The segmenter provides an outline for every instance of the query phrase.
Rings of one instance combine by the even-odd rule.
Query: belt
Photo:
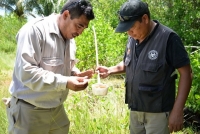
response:
[[[35,105],[31,104],[32,103],[26,102],[26,101],[22,99],[18,99],[18,101],[23,103],[26,104],[30,105],[35,107]]]
[[[57,108],[58,107],[50,108],[44,108],[38,107],[22,99],[17,98],[13,96],[12,96],[14,103],[17,104],[17,102],[21,102],[21,103],[29,105],[39,109],[48,109],[49,110]]]
[[[30,103],[25,101],[25,100],[17,98],[14,96],[12,96],[13,100],[15,104],[18,102],[19,102],[30,105],[35,107],[36,106]]]

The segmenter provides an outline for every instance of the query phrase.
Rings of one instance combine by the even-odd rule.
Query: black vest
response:
[[[127,103],[132,110],[136,111],[151,112],[155,113],[156,112],[163,112],[170,111],[173,107],[175,99],[175,75],[171,76],[174,71],[174,68],[169,66],[166,61],[166,51],[167,43],[170,33],[174,31],[160,24],[159,23],[157,27],[151,36],[146,43],[138,58],[136,57],[135,52],[135,46],[136,42],[133,38],[129,38],[129,41],[127,45],[125,61],[126,71],[126,79],[125,84],[126,88],[125,103]]]

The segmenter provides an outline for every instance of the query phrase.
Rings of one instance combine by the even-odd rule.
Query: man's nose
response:
[[[81,29],[77,30],[78,35],[81,35],[84,30],[84,28],[79,28]]]

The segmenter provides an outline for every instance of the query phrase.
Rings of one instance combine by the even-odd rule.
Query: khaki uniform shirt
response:
[[[51,108],[56,107],[63,103],[66,99],[69,91],[66,87],[67,81],[69,78],[71,73],[70,56],[70,40],[64,40],[61,35],[58,27],[57,20],[57,15],[53,14],[50,16],[33,20],[24,25],[19,31],[16,37],[17,43],[17,51],[15,65],[13,75],[13,79],[10,86],[10,91],[11,95],[17,98],[22,99],[38,107],[45,108]]]

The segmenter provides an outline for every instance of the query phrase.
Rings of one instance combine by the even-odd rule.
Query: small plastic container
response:
[[[108,90],[108,86],[106,84],[100,83],[95,83],[97,84],[93,84],[92,87],[92,91],[94,95],[104,96],[107,95]]]

